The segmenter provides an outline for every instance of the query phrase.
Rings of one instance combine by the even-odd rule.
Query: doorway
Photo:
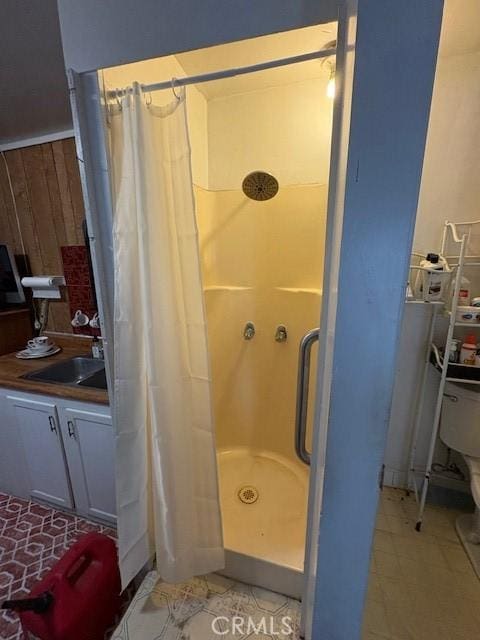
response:
[[[315,335],[302,351],[309,359],[309,375],[299,387],[310,396],[309,406],[297,406],[298,373],[306,373],[306,362],[299,363],[299,348],[304,336],[319,326],[322,297],[329,168],[332,124],[335,56],[187,87],[187,107],[195,201],[208,332],[224,542],[227,552],[225,575],[300,598],[302,594],[307,522],[309,476],[308,457],[312,444],[317,361]],[[337,24],[332,23],[103,70],[100,82],[107,92],[136,82],[144,84],[259,63],[265,59],[284,58],[334,46]],[[159,106],[172,102],[172,87],[149,94],[146,99]],[[297,413],[304,415],[304,460],[298,457]]]

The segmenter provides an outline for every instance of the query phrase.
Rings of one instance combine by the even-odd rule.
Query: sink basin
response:
[[[80,356],[77,356],[72,358],[23,375],[22,378],[44,382],[60,384],[71,386],[90,386],[94,388],[106,389],[105,366],[103,360]]]
[[[107,385],[105,368],[101,369],[78,383],[81,386],[85,386],[100,389],[107,390]]]

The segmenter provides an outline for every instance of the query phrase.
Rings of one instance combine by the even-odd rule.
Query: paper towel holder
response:
[[[52,299],[60,299],[61,297],[60,286],[65,286],[65,280],[64,276],[33,276],[31,277],[26,277],[22,278],[21,283],[23,287],[32,289],[32,294],[33,298]]]

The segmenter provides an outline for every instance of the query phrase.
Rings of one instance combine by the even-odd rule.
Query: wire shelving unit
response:
[[[475,369],[478,373],[480,368],[456,363],[455,368],[462,367],[461,371],[465,371],[466,378],[448,375],[450,349],[457,328],[466,328],[479,331],[480,339],[480,323],[456,322],[458,297],[465,268],[480,267],[480,255],[472,255],[468,253],[471,244],[472,230],[476,227],[480,231],[479,221],[461,223],[445,222],[440,253],[445,257],[455,279],[453,291],[448,287],[444,302],[428,303],[433,305],[431,315],[420,387],[417,399],[417,406],[410,451],[408,482],[409,489],[413,487],[418,504],[418,513],[415,527],[417,531],[421,530],[425,506],[432,474],[433,458],[438,437],[445,386],[446,382],[458,382],[471,385],[480,385],[480,379],[470,379],[468,370],[463,368]],[[420,487],[417,481],[418,470],[415,466],[416,454],[424,407],[425,391],[428,377],[429,367],[431,362],[441,374],[436,399],[425,470],[422,474]],[[448,318],[448,328],[443,345],[435,344],[434,337],[437,320],[443,316]],[[452,245],[457,251],[452,255],[446,255],[447,249]],[[443,346],[443,357],[439,353]]]

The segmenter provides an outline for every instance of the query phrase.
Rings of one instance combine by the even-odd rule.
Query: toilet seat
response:
[[[472,475],[475,474],[480,474],[480,458],[472,457],[473,456],[464,455],[465,460],[468,466],[469,470]]]
[[[480,458],[468,456],[464,454],[464,458],[469,469],[470,474],[471,488],[472,495],[476,505],[480,507]]]

